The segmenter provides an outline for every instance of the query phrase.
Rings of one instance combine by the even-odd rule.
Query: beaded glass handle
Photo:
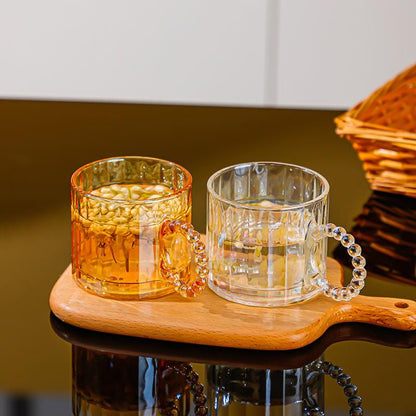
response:
[[[204,416],[208,415],[207,398],[204,392],[204,385],[199,380],[199,375],[193,368],[191,364],[179,362],[167,362],[168,366],[176,373],[184,377],[185,379],[186,388],[189,388],[193,395],[194,409],[194,414],[197,416]],[[169,405],[158,409],[161,415],[170,416],[176,416],[180,415],[180,409],[173,400]]]
[[[205,244],[201,241],[201,237],[191,224],[180,220],[175,220],[173,221],[165,221],[162,227],[161,232],[163,236],[178,232],[185,236],[190,245],[195,256],[196,268],[196,279],[188,283],[183,280],[178,272],[169,267],[163,259],[161,262],[161,274],[167,281],[173,285],[176,291],[184,297],[194,297],[200,294],[204,289],[206,285],[208,273],[207,262],[207,257],[205,253]]]
[[[349,416],[361,416],[364,414],[361,406],[362,402],[362,398],[356,394],[359,392],[357,386],[351,383],[351,377],[345,373],[343,369],[327,361],[320,361],[313,364],[312,368],[310,368],[310,372],[317,371],[322,374],[327,375],[336,380],[338,385],[343,388],[344,393],[347,398],[350,409]],[[304,400],[303,416],[325,416],[325,413],[320,408],[316,406],[316,403],[311,404]]]
[[[367,275],[365,268],[366,262],[365,258],[361,254],[362,250],[360,246],[355,243],[355,239],[352,235],[347,233],[343,227],[339,227],[329,222],[322,230],[327,237],[332,237],[336,240],[340,241],[352,258],[353,271],[352,272],[352,278],[349,284],[344,287],[336,287],[332,285],[325,279],[321,285],[320,285],[325,295],[337,301],[348,301],[357,296],[365,285],[365,279]]]

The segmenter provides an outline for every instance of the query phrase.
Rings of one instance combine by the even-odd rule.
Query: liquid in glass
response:
[[[191,215],[190,193],[178,194],[174,186],[164,183],[154,171],[156,183],[128,183],[106,184],[90,190],[87,195],[82,195],[78,198],[73,198],[72,211],[72,260],[74,276],[78,284],[87,290],[100,295],[114,298],[133,299],[148,297],[156,297],[172,292],[173,289],[160,274],[160,265],[162,258],[168,266],[179,273],[184,282],[189,280],[191,257],[185,237],[179,234],[160,235],[162,224],[168,219],[182,220],[190,223]]]

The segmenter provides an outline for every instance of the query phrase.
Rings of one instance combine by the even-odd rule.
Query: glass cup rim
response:
[[[177,163],[163,159],[146,156],[118,156],[114,157],[111,157],[99,159],[88,163],[80,167],[71,175],[71,179],[70,181],[72,189],[86,197],[108,203],[114,203],[121,204],[119,203],[139,205],[150,204],[163,202],[177,197],[192,187],[192,176],[189,171]],[[127,159],[137,159],[162,162],[179,169],[184,173],[186,178],[184,186],[180,189],[166,196],[148,200],[139,200],[139,201],[127,199],[118,199],[116,200],[96,195],[82,189],[76,184],[76,180],[85,169],[99,163],[113,161],[124,160]]]
[[[257,161],[255,162],[248,162],[232,165],[221,169],[210,176],[207,183],[207,187],[209,194],[216,198],[218,200],[234,207],[247,210],[262,211],[273,211],[277,212],[294,210],[308,206],[321,200],[328,195],[330,189],[330,185],[325,177],[319,173],[311,169],[298,165],[283,162],[267,161]],[[246,168],[253,165],[257,165],[259,164],[283,166],[296,168],[313,175],[320,179],[323,185],[323,190],[319,195],[309,201],[281,207],[263,207],[242,203],[225,198],[221,196],[214,190],[213,183],[216,179],[225,173],[235,169],[236,168]]]

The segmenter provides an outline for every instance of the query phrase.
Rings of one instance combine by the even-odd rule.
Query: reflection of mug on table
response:
[[[363,416],[362,399],[358,394],[358,387],[351,382],[351,377],[341,368],[327,361],[323,361],[322,357],[300,368],[279,370],[232,367],[221,365],[207,365],[207,372],[208,384],[207,393],[210,398],[210,413],[220,416],[226,416],[241,413],[246,405],[258,407],[256,414],[283,414],[313,416],[324,416],[324,376],[328,375],[335,380],[342,389],[347,398],[351,416]]]
[[[121,416],[154,415],[158,414],[168,416],[190,415],[194,414],[203,416],[207,414],[206,398],[203,385],[198,380],[199,376],[189,363],[159,359],[141,356],[109,353],[72,345],[72,403],[74,416],[103,416],[116,415]]]
[[[363,286],[366,275],[365,260],[361,255],[361,247],[354,243],[354,238],[342,228],[328,223],[328,204],[329,184],[323,176],[311,170],[298,166],[273,162],[259,162],[242,164],[228,167],[214,174],[208,181],[208,211],[207,240],[210,271],[209,286],[217,294],[229,300],[254,306],[280,306],[309,299],[322,291],[328,296],[336,300],[348,300],[358,295]],[[341,288],[331,286],[326,278],[327,236],[331,236],[340,241],[353,259],[353,278],[348,286]]]
[[[245,406],[254,406],[258,409],[257,414],[287,414],[293,415],[304,414],[305,406],[324,408],[324,375],[318,372],[315,367],[322,360],[318,360],[303,367],[291,369],[278,370],[241,367],[232,367],[221,365],[207,365],[207,377],[208,381],[207,394],[211,399],[210,404],[210,412],[219,416],[225,416],[242,413]]]

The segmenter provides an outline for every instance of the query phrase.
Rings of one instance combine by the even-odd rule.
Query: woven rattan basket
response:
[[[345,136],[353,145],[363,163],[363,167],[371,187],[375,190],[402,194],[416,197],[416,64],[403,72],[372,94],[365,100],[335,119],[337,127],[336,131],[341,137]]]

